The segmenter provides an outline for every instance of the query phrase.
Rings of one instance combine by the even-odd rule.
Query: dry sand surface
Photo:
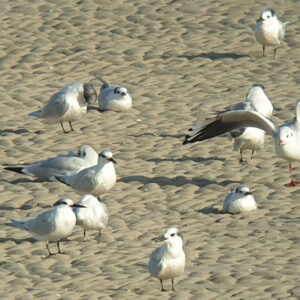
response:
[[[295,113],[295,103],[299,100],[300,62],[299,37],[300,1],[184,1],[120,1],[83,0],[79,1],[14,1],[2,0],[0,6],[1,27],[0,68],[1,76],[0,165],[31,162],[65,153],[87,143],[99,151],[109,148],[117,161],[118,181],[114,189],[102,197],[110,212],[109,225],[103,233],[100,245],[96,241],[97,232],[88,232],[88,242],[82,242],[82,229],[78,227],[60,247],[65,254],[43,259],[47,252],[44,242],[35,241],[27,232],[6,225],[10,219],[28,219],[42,212],[64,195],[78,202],[81,197],[62,183],[36,182],[31,178],[1,169],[0,237],[0,299],[230,299],[300,299],[300,216],[300,187],[288,188],[283,185],[289,181],[288,164],[276,156],[272,139],[266,138],[265,150],[255,154],[254,159],[246,164],[239,164],[239,152],[233,152],[231,143],[224,136],[201,143],[183,146],[181,141],[190,126],[244,99],[247,91],[255,82],[263,85],[274,106],[274,120],[279,124],[291,120]],[[133,97],[134,109],[124,113],[89,111],[84,119],[73,123],[75,131],[64,135],[59,124],[48,124],[27,115],[43,106],[53,94],[67,84],[76,81],[93,82],[99,92],[100,84],[92,75],[93,71],[101,73],[107,81],[127,87]],[[175,279],[176,292],[161,292],[159,281],[150,277],[146,267],[150,254],[156,246],[151,243],[152,238],[162,233],[171,225],[180,228],[184,235],[184,244],[187,260],[184,274]],[[266,57],[262,57],[262,47],[255,41],[253,29],[260,12],[271,6],[282,21],[289,21],[285,42],[278,49],[276,59],[272,59],[273,48],[267,48]],[[249,214],[231,215],[222,213],[222,203],[231,188],[241,183],[248,185],[253,191],[260,209]],[[296,163],[295,176],[300,179],[300,163]],[[56,250],[56,244],[50,243],[51,251]],[[170,290],[170,280],[164,286]]]

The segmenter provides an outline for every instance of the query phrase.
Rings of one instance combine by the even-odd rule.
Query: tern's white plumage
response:
[[[203,141],[214,137],[235,129],[251,126],[252,127],[256,127],[264,130],[274,138],[276,154],[289,162],[291,182],[287,186],[293,186],[299,184],[300,182],[295,181],[292,171],[292,162],[296,161],[300,161],[300,100],[296,107],[296,118],[291,122],[285,124],[279,127],[276,126],[274,122],[255,111],[244,110],[228,111],[223,113],[201,125],[196,125],[197,130],[193,130],[193,135],[188,134],[185,138],[183,144],[199,141]]]
[[[73,203],[72,199],[63,198],[54,204],[54,208],[37,216],[38,217],[25,221],[11,220],[13,226],[23,229],[31,233],[35,239],[42,241],[46,241],[46,245],[50,256],[51,254],[48,243],[50,241],[57,241],[58,252],[61,253],[59,245],[59,240],[70,235],[76,223],[76,217],[73,211],[72,207],[77,207],[78,205]]]
[[[82,117],[87,111],[87,106],[97,100],[97,94],[95,89],[92,84],[87,84],[80,82],[76,82],[66,86],[57,93],[52,96],[46,106],[41,110],[37,112],[32,113],[31,116],[35,116],[44,118],[50,122],[59,122],[64,132],[66,132],[63,126],[63,122],[69,122],[71,130],[73,129],[71,122],[72,122]]]
[[[108,191],[115,185],[116,181],[116,174],[115,170],[114,163],[116,164],[111,151],[106,150],[99,153],[98,164],[92,167],[83,170],[75,175],[71,176],[63,177],[57,177],[58,180],[68,185],[78,192],[82,194],[91,194],[97,197],[104,193]]]
[[[87,145],[82,145],[78,150],[77,154],[71,152],[67,155],[58,156],[53,158],[36,162],[32,164],[7,166],[5,169],[19,173],[25,174],[30,176],[37,177],[41,181],[55,180],[54,176],[71,176],[76,174],[82,170],[88,168],[97,164],[98,160],[98,154],[91,146]]]
[[[231,192],[226,198],[224,202],[223,207],[224,212],[228,212],[234,214],[240,213],[248,211],[252,211],[257,209],[257,205],[255,200],[253,196],[248,187],[244,186],[240,186],[233,190]]]
[[[288,22],[281,22],[277,17],[273,9],[267,9],[262,12],[259,19],[257,21],[255,28],[255,35],[257,42],[263,46],[263,55],[264,57],[265,47],[268,46],[273,46],[275,47],[274,51],[273,58],[275,58],[276,50],[278,45],[283,41],[285,33],[285,27]]]
[[[91,195],[84,195],[78,203],[79,204],[84,206],[84,208],[75,208],[74,211],[76,216],[77,222],[76,224],[84,228],[84,242],[86,239],[86,230],[98,230],[99,232],[98,242],[100,242],[101,231],[107,226],[108,220],[108,211],[106,205],[102,202],[101,202],[95,197]]]
[[[258,128],[252,127],[248,127],[232,131],[229,134],[229,138],[234,140],[234,150],[240,150],[240,161],[243,162],[242,151],[247,149],[252,150],[251,158],[253,157],[254,151],[262,149],[264,146],[264,142],[265,132]],[[264,87],[260,85],[253,85],[247,93],[245,101],[237,104],[232,107],[232,110],[251,110],[256,111],[268,118],[271,117],[273,110],[273,106],[272,104],[264,92]]]
[[[155,277],[159,279],[161,283],[162,292],[165,290],[163,286],[163,280],[171,279],[172,283],[172,288],[174,291],[174,278],[180,275],[184,272],[185,262],[185,254],[183,250],[183,241],[181,236],[177,228],[169,228],[164,235],[152,240],[157,241],[165,241],[164,245],[154,250],[150,256],[149,266],[149,271],[153,277]]]
[[[124,111],[128,110],[132,108],[132,98],[128,91],[126,87],[120,86],[121,87],[116,87],[112,85],[105,81],[102,77],[98,76],[96,76],[103,84],[100,91],[98,98],[99,109],[102,110],[112,110],[117,112],[120,111]]]

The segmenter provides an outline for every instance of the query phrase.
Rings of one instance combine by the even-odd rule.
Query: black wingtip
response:
[[[67,183],[60,178],[56,176],[53,176],[56,180],[66,185],[69,185]]]
[[[21,174],[25,174],[22,172],[23,168],[24,167],[10,167],[8,166],[4,168],[4,169],[15,172]]]

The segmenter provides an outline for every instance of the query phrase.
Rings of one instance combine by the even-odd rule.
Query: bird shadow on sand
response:
[[[213,60],[223,59],[227,58],[234,59],[238,59],[247,57],[251,57],[249,55],[232,53],[216,53],[212,52],[210,53],[203,53],[196,55],[181,55],[178,57],[182,58],[186,58],[187,60],[191,60],[199,58],[207,58]]]
[[[0,182],[3,182],[11,184],[27,183],[36,183],[41,182],[43,181],[39,181],[35,179],[26,178],[25,176],[25,178],[21,178],[12,180],[11,181],[2,179],[0,179]]]
[[[163,162],[182,162],[193,161],[197,163],[200,163],[210,161],[220,161],[224,162],[225,160],[226,159],[215,157],[204,158],[202,157],[190,157],[184,156],[180,158],[170,159],[172,158],[156,158],[148,159],[145,161],[158,163]]]
[[[9,134],[16,134],[18,135],[22,134],[26,134],[30,133],[30,131],[26,129],[15,129],[17,130],[11,129],[2,129],[4,130],[0,130],[0,134],[1,136],[5,136]]]
[[[11,242],[15,242],[16,244],[20,244],[24,242],[36,243],[39,242],[39,241],[33,238],[24,238],[20,239],[12,238],[6,238],[0,237],[0,243],[5,243],[11,241]],[[8,225],[7,223],[6,225]]]
[[[153,183],[157,184],[162,187],[167,186],[175,186],[180,187],[186,184],[191,184],[195,185],[199,187],[206,187],[206,186],[211,184],[215,184],[223,186],[234,183],[233,181],[226,180],[221,182],[217,182],[213,180],[203,179],[189,179],[183,176],[178,176],[173,178],[165,177],[166,176],[149,177],[141,175],[138,175],[134,176],[130,176],[124,177],[119,180],[121,182],[127,183],[134,182],[139,182],[145,185],[148,184]]]
[[[199,213],[208,214],[226,214],[221,210],[216,208],[211,206],[212,207],[207,207],[200,209],[196,209],[195,211]]]

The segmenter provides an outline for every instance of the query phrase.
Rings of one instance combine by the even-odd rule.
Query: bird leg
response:
[[[263,56],[265,56],[265,46],[263,46]]]
[[[86,229],[84,229],[84,236],[83,241],[86,241]]]
[[[99,230],[98,241],[98,243],[100,243],[101,231],[102,230]]]
[[[64,128],[63,123],[64,122],[60,122],[62,128],[64,133],[67,133]]]
[[[161,287],[161,291],[166,291],[166,289],[164,289],[163,285],[163,281],[164,280],[160,279]]]
[[[46,241],[46,245],[49,255],[47,256],[50,256],[54,254],[50,252],[49,245],[48,241]]]
[[[295,180],[293,174],[293,170],[292,165],[293,164],[289,163],[289,167],[290,171],[291,182],[288,184],[287,185],[288,187],[292,186],[296,186],[296,185],[300,184],[300,182]]]
[[[254,150],[252,150],[251,159],[250,157],[251,161],[254,155]]]
[[[172,290],[175,291],[174,284],[174,278],[171,279],[172,285]]]
[[[244,160],[242,156],[242,149],[240,149],[240,158],[239,162],[242,163],[247,161],[248,160]]]
[[[277,48],[274,49],[273,60],[275,57],[275,53],[276,55]]]
[[[75,131],[74,130],[72,126],[71,121],[69,121],[69,126],[70,124],[71,131]]]
[[[58,251],[59,254],[63,254],[60,249],[59,242],[60,241],[57,241],[57,245]]]

